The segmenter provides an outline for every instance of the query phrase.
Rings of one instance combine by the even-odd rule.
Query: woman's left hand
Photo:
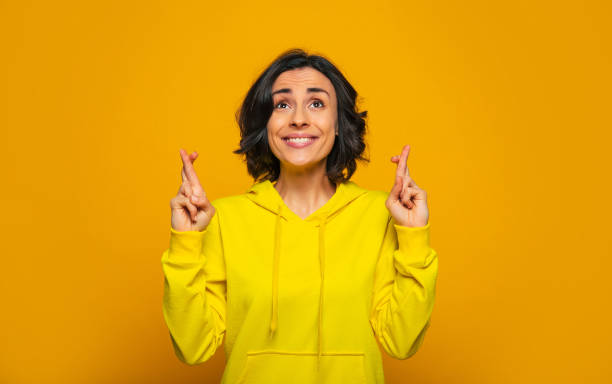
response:
[[[410,149],[410,145],[405,145],[400,156],[392,156],[391,161],[397,163],[397,167],[395,179],[395,183],[390,193],[386,202],[386,206],[392,216],[398,225],[409,227],[419,227],[427,225],[429,217],[426,192],[417,186],[410,176],[407,166],[407,160]]]

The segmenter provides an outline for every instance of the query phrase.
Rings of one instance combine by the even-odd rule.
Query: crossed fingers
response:
[[[180,148],[180,153],[182,160],[183,166],[181,172],[182,179],[183,183],[187,182],[191,186],[193,194],[197,196],[202,196],[204,192],[203,188],[202,188],[198,177],[193,166],[193,162],[198,156],[197,151],[192,154],[187,154],[187,152]]]
[[[403,189],[407,187],[416,187],[416,185],[410,176],[408,167],[407,166],[407,161],[410,150],[410,145],[405,145],[399,158],[398,165],[396,171],[396,177],[400,177],[403,183]],[[393,156],[392,160],[398,159],[398,156]]]

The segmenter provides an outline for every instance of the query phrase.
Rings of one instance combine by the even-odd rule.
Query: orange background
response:
[[[328,56],[343,71],[362,97],[362,106],[369,111],[368,165],[361,164],[352,180],[369,189],[390,190],[396,166],[388,159],[408,143],[412,146],[408,164],[413,179],[428,192],[433,246],[440,255],[437,298],[431,326],[419,353],[404,362],[385,357],[384,366],[388,383],[611,383],[610,352],[611,185],[611,63],[609,10],[604,1],[469,1],[415,2],[377,0],[373,2],[156,2],[148,1],[50,2],[0,1],[0,125],[2,129],[2,256],[0,336],[0,383],[217,383],[224,365],[222,348],[208,363],[190,368],[175,357],[161,311],[163,281],[160,260],[169,240],[170,201],[180,187],[180,147],[201,153],[195,167],[210,198],[244,192],[252,182],[240,157],[230,152],[238,147],[239,133],[233,115],[256,76],[285,48],[300,47]]]

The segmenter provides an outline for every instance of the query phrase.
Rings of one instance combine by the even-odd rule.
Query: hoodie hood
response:
[[[301,218],[287,207],[282,198],[270,180],[265,180],[252,185],[247,191],[247,197],[256,204],[266,209],[272,213],[280,216],[287,221],[293,221],[297,220],[317,224],[329,219],[358,197],[367,192],[367,190],[362,188],[352,181],[347,181],[342,183],[338,183],[334,195],[322,206],[305,219]]]
[[[272,309],[270,321],[270,335],[274,334],[278,326],[278,282],[280,254],[280,243],[282,239],[282,229],[283,223],[300,222],[310,223],[319,229],[319,252],[320,278],[318,328],[318,343],[317,363],[320,359],[322,342],[322,323],[324,303],[325,271],[325,232],[326,224],[342,211],[348,205],[367,191],[351,181],[342,182],[338,183],[334,195],[322,206],[305,219],[303,219],[289,209],[270,180],[265,180],[252,185],[246,195],[251,201],[276,216],[276,222],[274,236],[273,270],[272,293]]]

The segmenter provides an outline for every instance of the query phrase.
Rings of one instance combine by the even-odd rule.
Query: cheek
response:
[[[328,135],[335,135],[335,131],[336,119],[335,115],[331,113],[323,115],[320,115],[316,117],[316,124]]]
[[[267,130],[269,139],[275,136],[276,136],[279,131],[279,130],[282,125],[278,118],[271,116],[267,124]]]

